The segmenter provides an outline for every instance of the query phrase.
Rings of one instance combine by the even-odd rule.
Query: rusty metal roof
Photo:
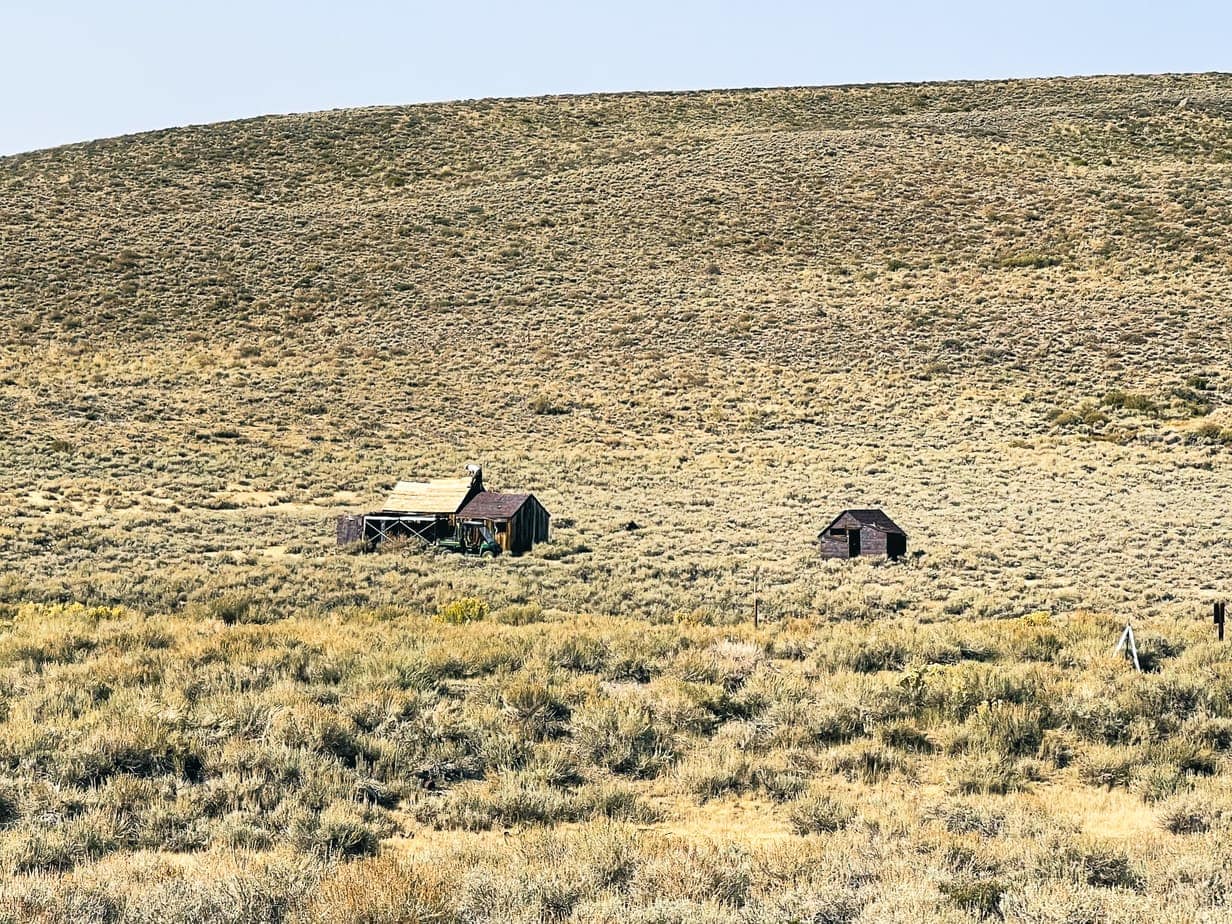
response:
[[[460,511],[460,515],[480,519],[506,519],[512,517],[534,495],[526,494],[510,494],[484,491],[478,494]]]
[[[896,524],[880,509],[872,508],[868,509],[851,509],[845,510],[836,517],[824,528],[823,532],[831,528],[845,517],[851,517],[862,526],[870,526],[883,531],[905,535],[904,531]]]
[[[419,482],[399,481],[386,500],[382,512],[430,514],[455,514],[466,501],[474,485],[475,477],[454,478]]]

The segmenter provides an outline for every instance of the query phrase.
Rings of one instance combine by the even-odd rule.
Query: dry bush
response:
[[[800,835],[830,833],[848,826],[856,817],[855,811],[831,797],[823,794],[804,797],[788,805],[788,818],[793,832]]]

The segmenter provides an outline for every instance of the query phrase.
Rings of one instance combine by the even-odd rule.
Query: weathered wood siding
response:
[[[535,543],[545,541],[549,538],[550,516],[546,510],[532,495],[515,514],[509,525],[505,550],[517,554],[530,550]]]
[[[849,558],[849,541],[847,535],[833,536],[827,531],[822,537],[820,543],[821,554],[823,558],[839,558],[844,559]]]
[[[887,552],[887,533],[880,529],[869,526],[863,526],[860,531],[860,556],[885,556]]]
[[[831,524],[831,528],[842,529],[857,529],[861,528],[863,524],[850,513],[844,513],[838,520]]]
[[[859,529],[860,539],[859,556],[886,556],[888,552],[888,534],[874,527],[865,526]],[[846,531],[836,537],[828,529],[819,542],[822,558],[850,559],[850,540]]]
[[[336,536],[338,545],[349,545],[364,539],[364,517],[360,515],[342,515],[337,518],[336,525]]]

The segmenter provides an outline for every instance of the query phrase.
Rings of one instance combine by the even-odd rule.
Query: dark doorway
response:
[[[861,554],[860,529],[852,529],[848,531],[849,551],[849,557],[853,558],[857,557]]]
[[[906,554],[906,536],[890,532],[887,536],[887,556],[891,559],[896,559]]]

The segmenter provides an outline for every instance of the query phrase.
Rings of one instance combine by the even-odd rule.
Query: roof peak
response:
[[[457,512],[472,494],[483,488],[481,470],[468,470],[467,475],[420,481],[398,481],[385,502],[384,511],[414,513],[452,514]]]
[[[512,493],[484,491],[475,495],[459,512],[460,516],[490,517],[503,518],[512,516],[526,504],[534,495],[529,493]]]
[[[871,526],[886,531],[905,533],[881,508],[866,507],[864,508],[847,508],[841,511],[830,523],[826,528],[827,530],[844,517],[849,516],[865,526]]]

